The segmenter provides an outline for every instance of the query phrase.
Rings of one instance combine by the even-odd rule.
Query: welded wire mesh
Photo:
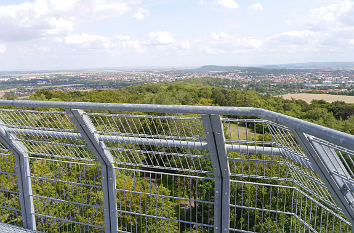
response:
[[[102,181],[99,164],[95,163],[92,164],[50,159],[36,158],[31,157],[30,163],[34,204],[37,227],[40,230],[46,232],[103,232],[104,220],[103,212],[102,185]]]
[[[200,118],[192,117],[133,115],[88,113],[96,128],[98,133],[109,149],[115,160],[117,179],[116,190],[117,194],[118,224],[118,231],[137,232],[214,232],[214,180],[208,150],[200,148],[205,139],[205,132]]]
[[[166,139],[170,139],[194,141],[200,141],[200,139],[205,138],[203,127],[200,118],[193,117],[171,116],[162,116],[140,115],[116,114],[88,113],[98,132],[108,135],[112,135],[127,136],[143,138]]]
[[[298,185],[302,189],[306,191],[327,204],[333,208],[340,210],[336,202],[326,186],[318,175],[311,166],[304,166],[310,164],[308,159],[302,150],[299,144],[296,140],[291,132],[287,127],[272,123],[269,123],[268,126],[273,135],[276,142],[278,146],[282,150],[282,154],[286,160],[287,166],[291,174],[294,183]]]
[[[351,232],[351,226],[328,189],[315,170],[289,128],[266,120],[230,118],[221,119],[224,137],[215,132],[214,141],[209,137],[204,116],[196,115],[181,115],[176,116],[96,113],[83,113],[89,120],[95,128],[90,132],[81,132],[86,120],[75,122],[69,112],[53,111],[0,109],[0,124],[10,136],[10,140],[18,145],[29,158],[29,175],[33,200],[35,224],[38,230],[46,232],[104,232],[110,224],[112,213],[117,213],[117,232],[216,232],[224,215],[231,226],[223,232]],[[0,143],[0,221],[22,226],[22,213],[14,155]],[[332,171],[331,175],[342,179],[350,192],[353,187],[354,152],[311,136],[310,141],[337,158],[344,165],[341,171]],[[116,199],[107,200],[105,190],[110,185],[116,195]],[[111,165],[116,182],[111,184],[107,177],[107,169]],[[98,154],[107,151],[114,161],[98,159]],[[210,144],[219,148],[226,148],[226,153],[216,154],[212,150]],[[98,140],[102,150],[91,150],[95,144],[91,140]],[[223,164],[231,171],[226,174],[221,168]],[[221,138],[224,145],[219,147],[216,137]],[[227,214],[222,213],[225,206],[230,208]],[[115,209],[106,209],[116,205]],[[219,192],[227,189],[226,193]]]
[[[353,163],[354,151],[338,146],[321,139],[311,136],[307,135],[308,139],[317,152],[324,158],[326,162],[324,165],[323,170],[327,171],[331,176],[331,182],[337,183],[335,184],[340,187],[341,197],[349,205],[345,208],[349,208],[349,211],[353,209],[354,199],[354,190],[353,167]]]
[[[250,182],[240,181],[231,181],[231,202],[230,231],[237,232],[333,232],[351,232],[350,223],[344,218],[315,199],[299,189],[295,187],[279,185]]]
[[[0,118],[9,131],[15,136],[14,140],[28,153],[33,195],[34,213],[37,227],[40,231],[49,232],[57,231],[60,232],[102,232],[104,224],[103,211],[101,168],[94,155],[87,148],[85,141],[78,137],[75,127],[65,112],[56,112],[25,110],[0,110]]]
[[[347,149],[320,139],[315,137],[310,137],[310,141],[317,143],[322,148],[323,152],[325,152],[327,156],[331,156],[330,152],[337,156],[332,159],[334,161],[337,159],[339,159],[341,163],[341,167],[336,170],[332,171],[335,175],[341,176],[339,175],[345,176],[349,183],[350,182],[354,182],[354,151]]]
[[[116,189],[118,202],[118,231],[139,232],[213,232],[214,222],[214,207],[213,192],[214,180],[211,178],[169,173],[146,171],[124,168],[117,168],[116,171],[118,175],[117,185]]]
[[[96,159],[93,155],[87,148],[86,144],[79,136],[76,132],[75,127],[65,112],[55,112],[26,110],[14,110],[2,109],[0,112],[0,119],[9,130],[17,136],[16,140],[22,144],[30,155],[45,156],[49,157],[64,158],[82,160],[87,160],[91,161]]]
[[[25,147],[30,155],[37,156],[51,157],[69,159],[92,161],[96,160],[93,154],[88,150],[86,145],[84,141],[80,139],[70,139],[58,137],[49,136],[39,131],[38,132],[24,135],[25,134],[17,134],[17,141],[22,142]]]
[[[0,142],[0,222],[7,223],[15,225],[22,226],[22,219],[20,202],[19,193],[18,182],[16,173],[16,169],[15,158],[11,152],[2,144]]]
[[[200,118],[188,117],[158,116],[136,115],[106,114],[88,113],[92,121],[97,129],[97,133],[102,136],[113,156],[117,165],[137,166],[144,168],[156,168],[178,171],[201,172],[210,172],[211,168],[207,150],[200,148],[205,139],[205,135],[202,123]]]
[[[233,150],[232,152],[228,152],[228,159],[231,175],[233,177],[239,177],[258,178],[274,180],[289,180],[290,177],[285,160],[280,154],[276,154],[272,149],[276,147],[272,135],[267,126],[267,121],[258,119],[235,119],[225,118],[222,119],[226,143],[232,146]],[[263,152],[267,149],[271,149],[267,153]],[[258,148],[255,150],[252,148]]]
[[[52,111],[43,111],[27,110],[5,109],[1,109],[0,118],[5,125],[10,128],[13,127],[23,129],[30,129],[45,130],[49,130],[57,132],[72,132],[75,128],[68,116],[64,112]]]

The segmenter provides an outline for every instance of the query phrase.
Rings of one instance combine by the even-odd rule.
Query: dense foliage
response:
[[[127,103],[161,104],[194,105],[238,106],[241,107],[258,107],[282,113],[322,125],[352,134],[354,134],[354,104],[349,104],[342,102],[336,102],[330,103],[321,100],[317,101],[315,100],[310,104],[300,100],[286,100],[281,98],[268,95],[263,95],[254,91],[244,91],[219,87],[222,85],[229,87],[235,84],[222,82],[218,79],[204,78],[206,79],[198,79],[199,84],[194,80],[190,80],[168,83],[147,84],[130,86],[119,90],[107,90],[79,91],[64,92],[48,90],[40,90],[29,98],[33,100],[78,101],[90,102]]]
[[[198,174],[193,178],[175,175],[190,175],[194,173],[157,169],[158,165],[169,164],[169,157],[158,155],[156,151],[183,155],[187,154],[194,155],[202,152],[177,148],[169,148],[150,146],[149,151],[141,145],[124,145],[106,142],[106,146],[133,151],[125,154],[117,151],[112,153],[115,159],[125,162],[134,161],[133,165],[124,165],[116,171],[117,208],[119,209],[118,218],[120,230],[130,232],[173,232],[211,232],[211,228],[181,222],[177,220],[185,220],[210,225],[214,222],[214,205],[190,200],[214,200],[214,183],[210,174]],[[46,217],[37,216],[37,223],[40,230],[64,232],[100,232],[102,230],[88,225],[104,226],[102,184],[100,166],[95,162],[84,162],[74,159],[80,157],[80,152],[66,144],[79,144],[84,142],[72,142],[57,138],[46,139],[35,135],[30,137],[23,136],[22,140],[32,140],[30,166],[32,178],[33,193],[35,198],[35,212],[45,216],[53,216],[66,220],[70,219],[75,222],[56,221]],[[149,84],[126,87],[120,90],[103,90],[62,92],[49,90],[42,90],[29,97],[33,100],[104,102],[158,104],[234,106],[259,107],[289,115],[354,134],[354,105],[341,102],[328,103],[324,101],[314,101],[310,104],[300,100],[289,100],[260,94],[254,91],[243,91],[230,88],[234,83],[225,83],[208,78],[209,79],[191,80],[168,83]],[[260,176],[288,178],[289,174],[286,165],[251,163],[246,159],[275,161],[274,156],[245,153],[237,153],[238,158],[247,162],[233,161],[229,162],[233,174],[246,174],[246,176],[235,178],[231,185],[230,201],[236,206],[231,208],[231,227],[241,229],[250,226],[250,230],[274,232],[290,232],[295,218],[290,215],[283,215],[276,213],[234,207],[247,206],[282,211],[289,213],[294,211],[294,204],[290,202],[290,197],[300,200],[300,196],[290,189],[267,186],[260,187],[251,182],[262,182]],[[7,151],[0,148],[0,179],[0,197],[1,205],[19,209],[14,161]],[[157,135],[162,135],[172,122],[148,119],[141,124],[135,117],[136,135],[143,135],[154,127]],[[128,121],[118,124],[119,118],[110,117],[102,117],[100,123],[94,122],[97,130],[106,130],[108,124],[114,132],[124,132],[128,125]],[[0,221],[21,225],[21,217],[19,212],[0,208]],[[193,162],[193,156],[190,158],[181,156],[181,160],[174,165],[179,168],[187,167],[198,170],[198,165],[212,170],[210,161],[200,164]],[[305,214],[305,220],[311,224],[322,221],[322,214],[306,220],[306,212],[315,215],[314,208],[307,206],[307,199],[301,195],[301,202],[306,199],[306,206],[299,208],[299,215]],[[36,127],[46,127],[44,121],[50,121],[55,125],[62,125],[63,119],[46,119],[26,114],[27,122],[35,122]],[[248,131],[244,124],[229,124],[226,132],[243,130],[246,135]],[[262,141],[251,135],[225,136],[229,140],[245,139]],[[183,136],[190,137],[203,130],[201,125],[197,125]],[[53,156],[59,149],[68,158],[49,158],[45,153]],[[172,135],[179,135],[177,131],[184,126],[181,122],[168,132]],[[345,230],[345,224],[338,223],[333,219],[328,224]],[[290,184],[283,181],[267,180],[267,184]],[[264,125],[248,124],[248,128],[262,130],[257,128]],[[144,165],[146,168],[136,168],[134,164]],[[316,206],[316,212],[327,211]],[[317,226],[316,230],[325,230],[323,226]],[[228,152],[228,157],[234,157],[235,153]],[[259,177],[250,179],[247,174]],[[251,181],[250,183],[242,183],[237,181]],[[2,192],[1,189],[13,192]],[[85,223],[80,225],[74,222]]]

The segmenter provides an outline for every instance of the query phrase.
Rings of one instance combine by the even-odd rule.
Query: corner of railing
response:
[[[352,135],[319,125],[303,120],[297,118],[274,112],[269,110],[258,108],[253,108],[253,116],[260,117],[285,126],[292,129],[311,135],[349,149],[354,150],[354,136]]]

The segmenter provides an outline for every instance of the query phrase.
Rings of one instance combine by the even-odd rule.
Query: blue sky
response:
[[[231,65],[277,64],[316,61],[354,61],[354,0],[298,0],[294,1],[272,0],[265,1],[259,0],[33,0],[29,1],[13,0],[0,0],[0,70],[57,69],[144,66],[196,66],[208,64]]]

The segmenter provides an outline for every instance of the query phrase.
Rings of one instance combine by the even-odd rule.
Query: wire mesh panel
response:
[[[353,163],[354,151],[333,144],[321,139],[311,136],[307,135],[307,137],[316,152],[316,154],[321,156],[319,160],[322,164],[321,171],[330,176],[331,177],[326,178],[327,185],[331,188],[335,187],[339,187],[339,195],[335,196],[338,203],[342,208],[345,214],[353,216],[354,206],[354,190],[353,167]]]
[[[36,221],[38,229],[45,232],[51,232],[55,231],[62,232],[102,232],[104,224],[103,207],[100,166],[96,163],[90,164],[86,164],[70,161],[56,160],[37,158],[32,158],[30,163]]]
[[[325,140],[308,133],[289,127],[276,118],[252,119],[239,118],[227,108],[224,113],[235,118],[220,119],[220,115],[214,115],[217,109],[213,107],[187,112],[179,107],[157,108],[159,114],[142,115],[130,113],[112,114],[120,108],[110,109],[108,105],[95,105],[112,113],[85,112],[77,109],[84,104],[71,104],[66,111],[0,109],[1,139],[5,144],[0,146],[0,221],[15,225],[31,227],[28,222],[32,221],[37,230],[47,232],[251,232],[352,232],[350,212],[353,207],[354,173],[354,152],[348,149]],[[136,108],[123,105],[119,107],[139,111],[147,106]],[[18,162],[10,151],[21,155],[22,160]],[[341,144],[351,148],[349,137],[344,135],[347,141]],[[311,159],[317,155],[322,165]],[[18,180],[16,174],[21,174],[25,182]],[[172,113],[176,108],[185,113]],[[146,108],[144,112],[153,112],[151,108]],[[348,205],[347,210],[338,200]],[[34,216],[34,220],[28,219],[27,215]],[[25,166],[16,167],[17,162]],[[248,111],[241,111],[244,116]],[[188,105],[186,109],[194,108]]]
[[[12,224],[13,225],[22,226],[22,218],[19,193],[17,177],[16,172],[16,168],[15,159],[12,153],[0,143],[0,222]]]
[[[339,178],[342,178],[347,185],[349,190],[354,190],[354,151],[341,147],[315,137],[309,137],[314,146],[318,145],[319,150],[317,149],[319,153],[323,152],[322,153],[329,157],[331,161],[330,161],[333,166],[336,166],[336,169],[331,171],[333,174]]]
[[[77,137],[76,131],[70,120],[64,112],[56,112],[25,110],[2,110],[0,116],[1,119],[12,133],[16,136],[16,141],[22,145],[29,155],[29,164],[32,183],[34,214],[36,221],[37,229],[46,232],[102,232],[104,224],[103,211],[101,167],[99,163],[95,161],[95,156],[88,150],[85,142]],[[68,137],[69,133],[74,137]]]
[[[209,160],[205,151],[197,150],[205,139],[204,130],[200,119],[189,117],[155,116],[149,116],[110,114],[93,114],[89,114],[97,130],[115,158],[115,162],[120,165],[135,166],[149,168],[159,168],[178,171],[202,172],[211,171],[208,167]]]
[[[280,180],[289,180],[290,178],[285,160],[279,153],[275,153],[275,144],[271,134],[267,126],[267,121],[258,119],[234,119],[227,118],[222,119],[223,123],[224,131],[227,144],[231,145],[232,151],[228,151],[228,160],[232,177],[241,177],[256,178]]]
[[[46,156],[60,158],[64,158],[91,161],[95,159],[95,156],[87,150],[85,142],[80,139],[73,124],[66,114],[65,112],[34,111],[32,110],[1,110],[0,118],[6,125],[12,133],[16,134],[17,140],[23,144],[30,155],[37,156]]]
[[[309,162],[308,159],[295,139],[293,135],[287,127],[277,124],[273,123],[269,123],[269,127],[279,148],[281,148],[283,156],[286,158],[287,164],[293,179],[293,182],[301,188],[309,193],[327,204],[333,208],[339,209],[334,199],[321,179],[311,166],[308,166]]]
[[[294,195],[292,200],[293,210],[292,210],[294,218],[291,224],[291,231],[296,232],[329,232],[333,233],[338,232],[351,232],[351,224],[342,216],[344,215],[325,206],[321,201],[314,198],[309,195],[303,191],[297,188],[292,188],[297,191]]]
[[[230,231],[235,232],[333,232],[351,232],[350,223],[344,218],[304,192],[295,187],[279,185],[250,182],[240,181],[231,181],[231,199],[233,203],[231,206]]]
[[[285,159],[278,153],[276,153],[274,140],[267,126],[267,121],[258,119],[222,119],[225,134],[226,142],[232,145],[232,152],[228,151],[228,161],[232,178],[230,186],[230,232],[290,232],[292,216],[291,207],[291,197],[293,194],[293,190],[285,186],[277,185],[291,180],[291,175],[288,170]],[[261,181],[265,183],[257,183],[254,181]]]
[[[223,119],[226,142],[232,145],[233,152],[228,152],[228,158],[232,180],[230,188],[230,230],[236,232],[350,232],[351,228],[349,223],[344,216],[326,186],[315,172],[306,156],[288,128],[265,120],[239,119]],[[261,153],[266,149],[276,147],[281,149],[281,154]],[[349,162],[345,164],[349,168],[350,160],[347,150],[339,154]],[[258,146],[258,152],[252,148]],[[292,181],[296,186],[290,186]]]
[[[293,211],[292,201],[295,200],[293,196],[295,191],[290,187],[284,186],[251,182],[237,181],[233,180],[231,183],[231,210],[230,225],[231,231],[236,232],[291,232]]]
[[[118,223],[119,231],[138,232],[213,232],[214,206],[214,196],[213,192],[214,180],[210,178],[160,172],[147,171],[124,168],[117,168],[118,179],[117,184],[118,214]]]
[[[117,180],[116,186],[118,217],[118,232],[214,232],[214,187],[215,183],[212,172],[208,151],[202,148],[203,141],[205,145],[205,134],[200,118],[175,116],[159,116],[108,114],[89,113],[91,120],[114,157],[115,161]]]
[[[309,161],[290,129],[284,126],[270,122],[268,126],[273,135],[278,147],[282,149],[282,153],[285,158],[294,183],[298,188],[298,192],[296,198],[296,208],[294,213],[298,218],[299,222],[297,226],[298,230],[306,230],[314,232],[350,232],[351,228],[350,224],[345,218],[341,209],[323,181],[315,171],[314,167]],[[338,158],[344,159],[348,168],[350,163],[350,157],[353,153],[343,148],[337,147],[339,149],[337,154],[333,154],[331,155],[334,160]],[[332,174],[337,173],[334,171],[341,168],[336,165],[335,170],[331,171]],[[326,145],[331,145],[329,142],[320,141]],[[320,211],[316,210],[320,206]],[[296,225],[292,228],[296,230]],[[325,155],[321,152],[321,156]]]

